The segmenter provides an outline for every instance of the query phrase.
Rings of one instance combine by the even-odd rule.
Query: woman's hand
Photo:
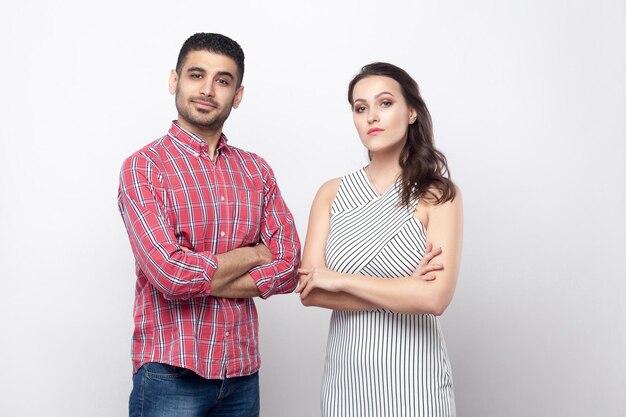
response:
[[[421,279],[427,281],[432,281],[436,279],[436,275],[430,274],[435,271],[443,270],[443,264],[430,264],[433,258],[434,258],[442,253],[442,249],[438,248],[434,250],[432,248],[432,244],[428,241],[426,248],[426,252],[417,268],[415,270],[409,277]]]
[[[300,268],[298,271],[300,275],[299,287],[296,289],[296,293],[299,293],[301,298],[306,298],[311,291],[316,288],[325,290],[331,292],[341,292],[341,274],[324,267],[315,267],[313,268]]]

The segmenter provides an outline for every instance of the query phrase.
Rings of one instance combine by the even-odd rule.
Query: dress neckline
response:
[[[360,171],[365,182],[377,198],[385,195],[389,193],[389,191],[396,188],[398,184],[399,180],[400,179],[397,180],[392,184],[382,193],[379,192],[373,184],[370,179],[369,176],[366,171],[367,166],[364,167],[360,169]]]

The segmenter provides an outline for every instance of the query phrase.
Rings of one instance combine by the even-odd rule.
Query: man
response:
[[[259,416],[258,370],[259,364],[257,315],[252,298],[291,292],[296,288],[300,254],[300,245],[292,216],[282,198],[271,169],[261,157],[229,145],[221,130],[232,109],[239,106],[243,95],[244,53],[236,42],[224,35],[199,33],[190,37],[182,46],[176,67],[170,74],[169,91],[174,94],[178,117],[166,135],[136,152],[124,162],[121,172],[118,202],[136,261],[136,296],[134,308],[135,325],[132,354],[134,367],[133,384],[129,407],[131,416]]]

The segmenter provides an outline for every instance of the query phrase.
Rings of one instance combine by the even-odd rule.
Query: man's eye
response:
[[[219,84],[225,85],[229,85],[229,81],[226,79],[218,79],[217,82]]]
[[[201,74],[193,73],[191,74],[190,75],[191,78],[200,79],[202,78],[202,75]]]

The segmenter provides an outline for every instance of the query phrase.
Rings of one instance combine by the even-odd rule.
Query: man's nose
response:
[[[202,85],[200,92],[203,95],[209,97],[214,97],[215,88],[214,84],[211,79],[211,81],[208,81]]]

